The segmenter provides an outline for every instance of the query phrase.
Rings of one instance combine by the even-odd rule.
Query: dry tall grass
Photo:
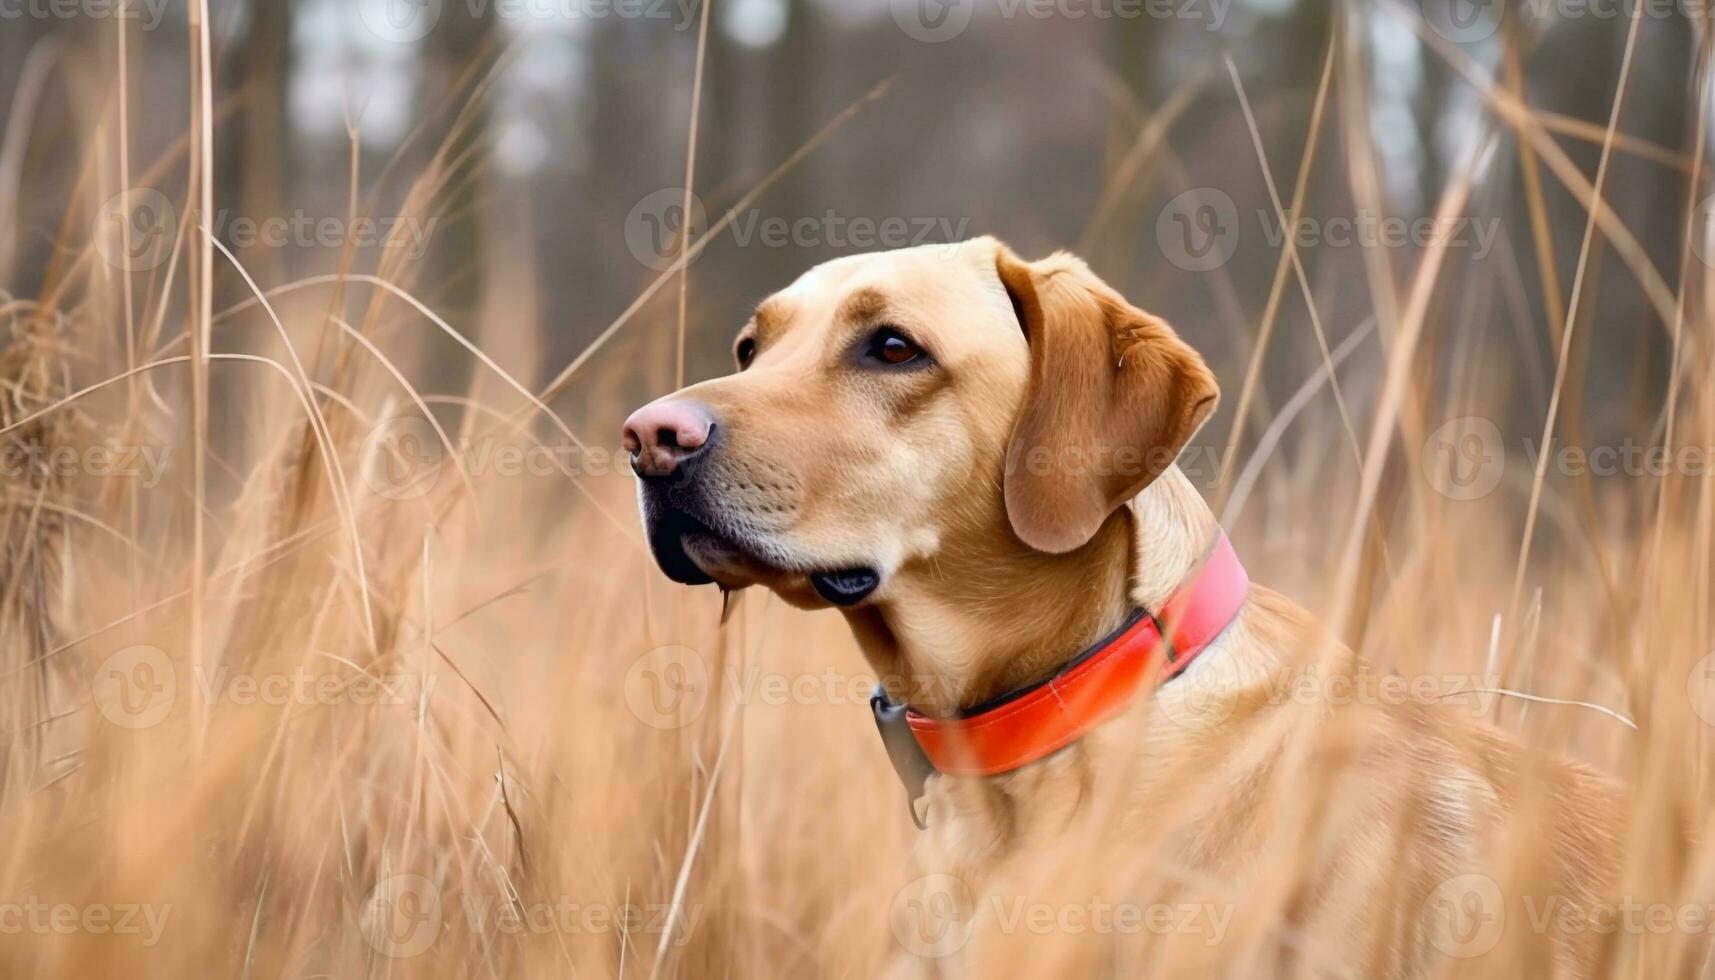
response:
[[[16,976],[872,976],[900,950],[935,953],[903,888],[912,827],[867,715],[865,669],[838,616],[793,612],[760,593],[733,599],[671,587],[653,570],[634,524],[629,476],[597,452],[622,407],[669,383],[683,334],[667,303],[640,304],[550,386],[600,410],[562,421],[470,344],[479,379],[470,394],[420,391],[405,367],[436,335],[476,333],[431,313],[404,266],[297,283],[253,282],[191,216],[208,194],[210,132],[226,118],[215,93],[200,85],[183,158],[151,165],[190,171],[170,254],[146,273],[115,270],[98,205],[133,179],[107,139],[83,166],[55,265],[37,299],[0,297],[0,434],[12,462],[0,486],[0,811],[0,965]],[[1589,316],[1589,283],[1544,281],[1552,321],[1525,327],[1553,339],[1557,413],[1503,433],[1511,457],[1494,491],[1470,500],[1422,446],[1450,446],[1468,478],[1488,475],[1478,434],[1430,431],[1448,417],[1510,418],[1503,367],[1519,356],[1508,340],[1459,323],[1460,277],[1431,250],[1409,269],[1382,255],[1368,283],[1389,361],[1385,379],[1339,377],[1350,420],[1287,400],[1280,425],[1320,425],[1324,456],[1274,456],[1281,433],[1256,426],[1222,486],[1214,489],[1255,578],[1292,593],[1357,642],[1376,667],[1408,678],[1473,679],[1446,707],[1482,713],[1527,742],[1572,754],[1626,779],[1630,806],[1625,892],[1679,917],[1603,934],[1608,976],[1667,977],[1708,971],[1708,918],[1715,899],[1711,763],[1715,473],[1677,465],[1590,487],[1530,466],[1518,440],[1572,429],[1582,410],[1564,371],[1574,331],[1616,329]],[[1280,852],[1263,888],[1237,895],[1206,881],[1210,919],[1116,935],[1059,917],[1063,909],[1152,901],[1176,869],[1067,841],[1028,896],[1055,913],[1043,929],[1021,924],[1012,967],[1045,977],[1092,965],[1124,975],[1203,975],[1212,955],[1238,975],[1351,975],[1327,937],[1296,933],[1290,914],[1325,811],[1351,802],[1318,795],[1327,773],[1306,773],[1301,847]],[[1488,98],[1496,125],[1484,152],[1518,154],[1533,194],[1569,192],[1590,214],[1585,242],[1624,261],[1673,339],[1672,384],[1635,393],[1660,419],[1645,444],[1702,451],[1715,445],[1714,322],[1706,267],[1687,249],[1679,269],[1653,269],[1601,198],[1603,180],[1567,163],[1567,138],[1628,154],[1613,121],[1570,131],[1441,46]],[[1447,957],[1443,974],[1544,976],[1549,932],[1514,917],[1473,960]],[[1503,894],[1530,889],[1538,837],[1524,813],[1490,882]],[[443,153],[418,180],[407,207],[426,216],[471,160]],[[1362,38],[1333,39],[1327,64],[1338,96],[1354,102]],[[1273,302],[1311,301],[1296,255],[1284,254]],[[1469,214],[1476,164],[1448,187],[1442,210]],[[209,306],[215,282],[251,289],[252,299],[225,312]],[[1494,923],[1478,915],[1453,947],[1468,952]],[[1230,400],[1251,399],[1256,373],[1226,380]],[[1365,156],[1363,129],[1345,121],[1351,156]],[[1162,831],[1199,813],[1161,813]],[[1690,169],[1702,187],[1702,133]],[[1318,334],[1320,357],[1346,356]],[[194,53],[209,78],[206,35]]]

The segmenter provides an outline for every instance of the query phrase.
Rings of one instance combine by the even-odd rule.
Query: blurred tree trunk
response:
[[[287,3],[255,3],[249,7],[246,31],[219,67],[229,76],[219,82],[219,94],[238,93],[241,100],[236,120],[217,128],[215,207],[227,220],[213,226],[231,228],[230,221],[242,218],[257,222],[285,214],[285,180],[293,144],[287,138],[287,89],[291,66],[292,6]],[[239,259],[265,289],[285,279],[291,271],[292,248],[281,249],[256,240],[236,251]],[[226,303],[241,299],[246,286],[236,277],[222,276],[218,281]]]
[[[18,102],[19,87],[29,56],[45,36],[43,18],[23,18],[10,22],[0,33],[0,90],[9,96],[0,100],[0,283],[25,295],[30,293],[20,273],[20,265],[25,259],[19,252],[25,216],[20,205],[23,189],[20,185],[25,171],[24,163],[30,144],[23,117],[14,120],[14,113],[26,111]]]
[[[482,308],[484,277],[484,189],[492,172],[491,91],[477,104],[468,101],[498,53],[496,17],[493,4],[446,3],[439,23],[424,41],[425,83],[425,112],[444,109],[424,149],[435,154],[452,173],[428,208],[436,221],[418,281],[432,306],[467,337],[477,334],[475,319]],[[429,359],[423,379],[428,388],[439,391],[462,390],[468,383],[473,369],[468,355],[461,353]],[[416,220],[428,220],[428,216],[409,216]]]
[[[786,27],[782,36],[767,51],[766,119],[768,154],[764,165],[770,169],[779,165],[819,128],[816,112],[817,85],[821,62],[819,13],[813,0],[785,0]],[[805,161],[772,192],[776,211],[790,220],[810,216],[818,196],[814,158]]]
[[[733,197],[747,192],[787,159],[826,122],[819,117],[817,80],[822,59],[822,26],[814,0],[783,0],[787,25],[779,38],[754,59],[761,71],[760,102],[764,151],[757,167],[734,190]],[[820,184],[816,156],[811,156],[786,175],[756,203],[761,217],[779,217],[794,225],[801,219],[817,217],[832,198]],[[751,304],[783,286],[781,261],[761,257],[739,262],[739,303]],[[795,236],[786,265],[800,271],[831,254],[824,241],[809,241],[801,248]],[[706,351],[725,348],[737,324],[721,325]]]
[[[585,127],[576,135],[589,154],[578,173],[558,175],[576,192],[550,203],[568,220],[541,223],[540,232],[544,255],[554,255],[560,267],[544,281],[546,324],[576,324],[573,330],[549,328],[542,347],[549,359],[548,372],[552,375],[574,358],[639,287],[641,267],[629,255],[622,235],[629,210],[639,197],[661,185],[640,189],[636,180],[639,160],[649,159],[654,131],[648,124],[660,110],[632,101],[634,65],[649,64],[652,54],[634,21],[609,17],[589,24],[581,44],[589,65],[590,110]],[[602,297],[607,303],[590,303],[590,297]],[[670,173],[664,168],[651,168],[651,173]]]
[[[1157,47],[1164,35],[1146,18],[1128,18],[1107,27],[1104,34],[1109,46],[1107,58],[1114,90],[1110,94],[1106,145],[1101,170],[1103,187],[1113,180],[1155,107],[1152,71],[1159,63]],[[1154,178],[1155,165],[1147,164],[1132,186],[1121,189],[1114,203],[1115,214],[1103,216],[1100,226],[1092,225],[1098,215],[1086,215],[1086,244],[1091,255],[1099,255],[1102,269],[1123,269],[1130,265],[1135,249],[1136,208],[1140,207]]]

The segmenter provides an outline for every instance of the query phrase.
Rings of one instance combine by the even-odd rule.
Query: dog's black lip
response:
[[[643,501],[648,540],[653,557],[664,574],[675,583],[694,586],[712,584],[728,586],[704,569],[690,554],[684,543],[692,535],[740,556],[756,566],[786,576],[804,576],[821,599],[837,607],[854,607],[870,597],[880,585],[881,575],[873,566],[861,565],[821,570],[792,561],[784,562],[747,541],[748,534],[728,530],[728,521],[709,518],[704,502],[694,493],[672,485],[670,480],[644,480]]]
[[[652,553],[658,565],[668,578],[680,584],[695,586],[721,583],[707,572],[691,557],[684,544],[685,538],[693,535],[710,540],[759,564],[790,575],[791,570],[778,568],[732,538],[713,529],[696,517],[681,511],[668,511],[658,516],[655,528],[649,536]],[[881,574],[871,566],[854,566],[841,569],[795,573],[805,575],[817,594],[832,605],[844,608],[856,606],[869,598],[880,585]]]
[[[859,604],[871,595],[880,584],[880,575],[875,569],[865,566],[833,571],[812,573],[809,577],[812,586],[823,599],[836,606],[849,607]]]
[[[684,548],[684,537],[688,534],[715,536],[704,524],[684,512],[670,510],[661,514],[648,535],[651,552],[658,566],[669,579],[680,584],[695,586],[711,584],[716,581],[694,561]]]

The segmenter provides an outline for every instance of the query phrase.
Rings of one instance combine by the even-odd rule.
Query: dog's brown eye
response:
[[[868,354],[870,358],[888,365],[898,366],[913,362],[924,356],[924,352],[900,332],[892,328],[884,328],[877,331],[870,339]]]
[[[747,337],[740,340],[735,347],[735,357],[740,371],[748,368],[756,355],[757,345],[754,338]]]

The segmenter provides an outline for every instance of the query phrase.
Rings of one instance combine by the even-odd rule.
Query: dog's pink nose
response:
[[[633,469],[643,477],[660,477],[672,475],[681,464],[701,453],[708,445],[714,426],[713,415],[704,405],[688,400],[663,399],[652,403],[633,413],[624,425],[623,438],[625,449],[631,454]]]

